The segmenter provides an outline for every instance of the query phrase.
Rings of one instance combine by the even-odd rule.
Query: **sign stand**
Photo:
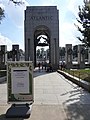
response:
[[[6,114],[6,118],[29,118],[31,113],[31,108],[30,108],[28,104],[28,106],[24,104],[19,104],[14,106],[13,104],[7,111]]]
[[[8,61],[7,64],[7,86],[8,96],[7,94],[8,98],[8,103],[11,103],[12,104],[10,108],[7,110],[6,115],[7,118],[18,118],[16,117],[20,118],[20,117],[24,118],[28,118],[30,116],[31,112],[31,106],[30,106],[33,102],[34,101],[33,94],[33,65],[31,61]]]

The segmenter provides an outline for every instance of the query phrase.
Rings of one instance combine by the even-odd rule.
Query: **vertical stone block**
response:
[[[19,61],[20,60],[19,49],[19,45],[12,45],[12,61]]]
[[[6,65],[5,67],[6,64],[7,58],[7,52],[6,54],[7,50],[7,46],[5,45],[0,45],[0,69],[5,69]]]
[[[71,69],[72,67],[72,44],[66,44],[65,51],[65,57],[66,67],[67,69]]]
[[[3,64],[1,63],[5,64],[7,59],[7,53],[6,55],[7,50],[7,46],[5,45],[1,45],[0,48],[0,63]]]
[[[85,68],[85,50],[83,45],[78,45],[78,68],[82,69]]]

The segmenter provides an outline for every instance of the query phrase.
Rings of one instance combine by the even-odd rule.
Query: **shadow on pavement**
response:
[[[66,113],[68,120],[90,120],[90,96],[89,98],[90,94],[90,93],[89,93],[86,91],[82,89],[81,90],[79,86],[77,89],[75,88],[72,90],[68,92],[66,92],[60,96],[70,95],[68,96],[70,97],[66,100],[65,101],[63,104],[64,105],[64,109]]]
[[[12,104],[12,106],[8,108],[5,114],[1,114],[0,116],[0,120],[24,120],[30,118],[31,112],[31,110],[29,106],[24,105],[22,106],[23,105],[13,106]]]
[[[65,109],[64,107],[68,120],[90,120],[90,103],[89,105],[87,104],[71,104],[67,106],[65,106]]]
[[[25,120],[22,118],[6,118],[6,114],[2,114],[1,116],[0,114],[0,120]]]

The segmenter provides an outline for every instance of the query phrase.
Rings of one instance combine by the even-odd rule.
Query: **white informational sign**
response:
[[[16,103],[20,102],[18,103],[22,104],[22,102],[27,103],[27,102],[29,103],[33,103],[34,99],[33,94],[34,93],[33,90],[34,90],[33,87],[33,65],[32,61],[7,61],[7,97],[8,103]]]
[[[19,67],[15,67],[11,69],[11,73],[12,83],[12,94],[25,93],[29,93],[29,67],[23,67],[17,68]]]

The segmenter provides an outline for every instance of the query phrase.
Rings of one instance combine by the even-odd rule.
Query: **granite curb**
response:
[[[59,70],[56,71],[65,77],[65,78],[71,81],[79,86],[83,88],[89,92],[90,92],[90,83],[80,79],[69,74],[63,71]]]

